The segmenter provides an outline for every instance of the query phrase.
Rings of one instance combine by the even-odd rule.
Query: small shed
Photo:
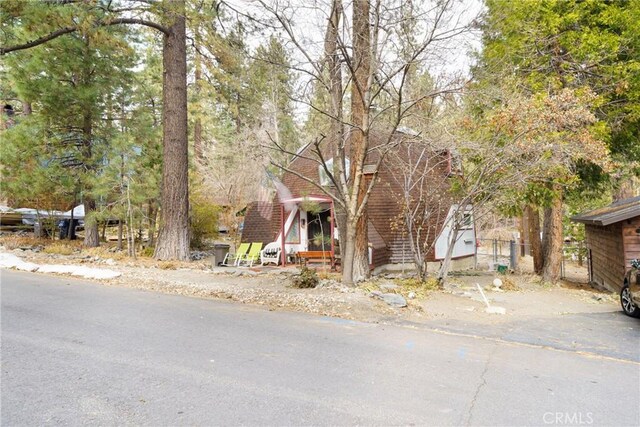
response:
[[[624,280],[625,273],[631,266],[630,262],[634,259],[640,259],[640,197],[636,197],[618,201],[608,206],[574,216],[573,221],[585,224],[587,248],[589,252],[589,276],[591,282],[613,291],[620,291]]]

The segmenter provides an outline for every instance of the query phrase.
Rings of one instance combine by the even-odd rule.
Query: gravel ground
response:
[[[109,286],[120,286],[159,292],[205,298],[227,299],[241,303],[262,306],[270,310],[297,311],[369,322],[392,322],[397,321],[428,322],[434,319],[461,320],[492,324],[510,321],[517,317],[553,317],[577,313],[599,313],[619,310],[617,295],[596,290],[583,283],[563,282],[555,286],[542,286],[537,277],[525,274],[509,275],[505,281],[511,291],[499,292],[492,290],[491,284],[495,277],[493,273],[473,272],[452,276],[445,290],[423,292],[415,299],[407,299],[408,307],[394,308],[370,296],[370,291],[382,289],[407,296],[407,289],[397,285],[391,277],[381,277],[356,287],[347,287],[340,284],[335,275],[319,273],[323,278],[319,287],[312,289],[298,289],[290,286],[290,277],[298,272],[295,267],[283,268],[270,267],[249,269],[245,268],[212,267],[208,259],[189,262],[159,262],[146,257],[133,261],[127,258],[120,259],[77,253],[66,255],[52,254],[28,248],[8,250],[0,247],[0,251],[12,253],[27,261],[39,264],[70,264],[114,270],[123,273],[118,278],[98,281]],[[506,308],[506,315],[485,313],[485,306],[476,284],[484,288],[490,304]]]

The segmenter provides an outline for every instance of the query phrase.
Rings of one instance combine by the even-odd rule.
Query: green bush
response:
[[[207,240],[216,238],[218,235],[219,214],[220,210],[219,206],[204,197],[195,194],[191,200],[191,219],[190,223],[191,239],[191,245],[192,249],[205,249]]]
[[[303,265],[300,274],[296,275],[292,277],[292,286],[296,288],[314,288],[319,284],[319,279],[315,271]]]
[[[149,257],[147,258],[153,257],[154,251],[154,247],[150,246],[146,246],[148,247],[144,247],[140,250],[139,255],[142,257]]]

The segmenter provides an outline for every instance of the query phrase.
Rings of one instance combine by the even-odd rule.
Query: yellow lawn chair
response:
[[[248,267],[252,267],[254,263],[260,258],[260,253],[262,249],[263,243],[259,242],[257,243],[252,243],[251,247],[248,253],[244,257],[244,258],[239,261],[238,266],[242,265],[244,262]]]
[[[241,243],[237,249],[235,253],[227,253],[221,265],[228,266],[238,266],[240,262],[245,256],[249,250],[251,243]]]

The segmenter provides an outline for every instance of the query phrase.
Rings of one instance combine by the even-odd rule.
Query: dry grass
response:
[[[82,254],[87,255],[94,257],[105,258],[109,258],[115,260],[122,260],[128,258],[126,251],[114,251],[113,249],[115,246],[102,243],[101,246],[92,248],[82,248]]]
[[[55,242],[48,245],[43,249],[43,252],[48,254],[63,255],[70,255],[76,252],[81,251],[79,245],[69,244],[71,243],[65,243]]]
[[[0,237],[0,244],[6,248],[7,250],[11,250],[24,247],[29,247],[44,246],[52,244],[54,241],[49,239],[29,237],[25,236],[20,236],[11,235]]]
[[[501,289],[505,291],[516,291],[520,290],[520,288],[516,283],[514,280],[509,277],[506,276],[501,278],[502,282],[502,284]]]
[[[408,278],[404,279],[396,279],[392,282],[399,287],[395,288],[385,288],[383,292],[400,294],[406,298],[408,298],[409,293],[413,292],[416,296],[416,299],[425,299],[430,293],[441,289],[438,281],[434,278],[430,278],[426,281],[422,281],[418,278]],[[374,291],[378,291],[382,290],[379,282],[374,280],[361,283],[359,288],[368,293]]]
[[[165,270],[175,270],[178,268],[178,264],[176,262],[170,261],[159,261],[157,264],[158,268]]]
[[[405,296],[412,292],[416,293],[416,298],[423,299],[427,297],[430,293],[441,289],[441,286],[436,278],[430,278],[425,281],[423,281],[418,278],[408,278],[406,279],[396,279],[395,283],[400,287],[398,292]]]
[[[340,273],[336,272],[321,270],[316,270],[317,276],[318,274],[319,279],[324,280],[334,280],[340,282],[342,277]]]

